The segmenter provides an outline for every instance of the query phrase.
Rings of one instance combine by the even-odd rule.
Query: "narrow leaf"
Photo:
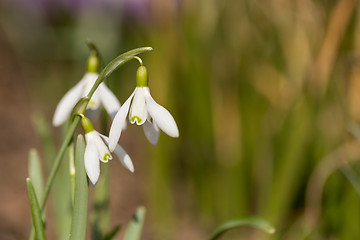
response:
[[[128,226],[124,237],[123,240],[136,240],[140,239],[141,233],[145,218],[145,214],[146,210],[145,207],[141,206],[139,207],[138,207],[133,216],[133,217]]]
[[[352,165],[346,164],[340,169],[341,171],[352,185],[359,196],[360,196],[360,178],[356,171],[350,166]]]
[[[51,166],[56,155],[56,149],[53,136],[52,137],[51,127],[47,121],[45,120],[44,116],[37,114],[32,117],[32,121],[36,132],[40,139],[41,146],[43,152],[47,170],[50,170]]]
[[[41,240],[46,239],[45,234],[41,211],[36,195],[33,185],[29,177],[25,180],[27,181],[27,186],[30,203],[32,215],[33,223],[34,229],[35,227],[35,235],[37,240]]]
[[[74,200],[75,186],[75,178],[76,172],[75,167],[75,163],[74,154],[75,156],[74,149],[74,143],[72,142],[69,146],[68,150],[69,162],[69,170],[71,182],[71,186],[72,192],[71,190],[72,200],[72,204],[74,204]]]
[[[275,229],[270,223],[263,219],[262,218],[253,216],[254,217],[240,218],[231,220],[226,222],[222,224],[217,228],[215,230],[209,239],[212,240],[218,239],[222,234],[232,229],[245,226],[250,226],[255,227],[264,231],[270,234],[271,234],[275,233]]]
[[[29,178],[31,179],[36,195],[39,199],[41,199],[43,192],[44,188],[43,175],[40,160],[38,153],[36,149],[31,149],[29,153],[29,170],[28,168],[29,174]]]
[[[92,221],[93,239],[95,240],[102,239],[109,230],[110,222],[110,196],[109,192],[110,178],[110,174],[109,164],[104,164],[101,168],[101,177],[98,182],[96,188],[94,189],[93,200],[94,209],[93,209],[91,217]]]
[[[76,173],[75,178],[74,206],[73,211],[71,227],[70,240],[80,240],[85,239],[86,235],[87,218],[88,208],[88,183],[87,176],[85,171],[84,160],[85,142],[83,136],[79,135],[77,139],[75,153],[75,169]]]
[[[71,198],[70,183],[68,175],[68,163],[66,162],[60,166],[60,159],[56,155],[56,148],[53,135],[51,130],[51,126],[47,120],[41,114],[37,114],[32,117],[34,127],[39,137],[44,157],[45,169],[48,174],[44,174],[49,176],[41,196],[37,193],[38,200],[43,212],[43,222],[44,220],[44,211],[45,203],[51,187],[52,201],[52,206],[57,206],[54,209],[54,219],[56,228],[55,228],[57,239],[66,239],[69,235],[71,219]],[[34,240],[34,230],[32,227],[30,240]],[[37,191],[37,187],[34,178],[30,176],[34,185],[35,190]],[[66,143],[64,150],[61,154],[65,154],[68,143]],[[72,141],[72,136],[68,139]],[[55,178],[56,170],[58,173]],[[65,131],[65,128],[61,129]],[[57,160],[54,161],[55,157]]]
[[[114,239],[117,234],[120,230],[121,229],[121,225],[117,225],[113,230],[104,237],[104,240],[110,240]]]

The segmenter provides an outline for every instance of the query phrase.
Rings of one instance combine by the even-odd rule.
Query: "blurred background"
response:
[[[143,239],[206,239],[218,225],[232,218],[258,215],[270,221],[278,230],[272,237],[250,227],[230,231],[221,239],[356,239],[360,234],[360,144],[357,140],[360,136],[360,67],[360,25],[359,6],[356,0],[331,1],[239,0],[180,0],[172,1],[150,0],[52,0],[1,0],[0,5],[0,149],[1,155],[0,182],[0,239],[27,239],[30,230],[31,219],[25,181],[28,174],[27,165],[29,148],[37,148],[40,154],[45,172],[60,146],[62,130],[50,126],[56,104],[67,91],[80,80],[86,69],[85,63],[89,53],[84,39],[91,38],[98,47],[106,64],[126,50],[150,45],[154,50],[141,55],[150,77],[150,89],[154,99],[172,113],[179,127],[180,137],[175,140],[162,133],[156,148],[147,142],[141,128],[129,124],[119,141],[132,158],[136,169],[134,174],[128,173],[116,159],[102,168],[102,181],[111,183],[109,188],[102,184],[90,189],[89,239],[96,234],[93,229],[99,223],[107,232],[120,224],[125,227],[137,205],[143,205],[148,209]],[[50,239],[65,239],[69,223],[61,214],[69,210],[67,161],[64,162],[56,184],[58,190],[52,190],[48,211],[47,233]],[[132,61],[123,66],[108,79],[107,83],[123,104],[135,87],[135,73],[139,63]],[[111,208],[100,223],[94,222],[93,214],[100,214],[96,192],[102,190],[110,192],[110,198],[104,201]],[[104,179],[108,170],[110,179]]]

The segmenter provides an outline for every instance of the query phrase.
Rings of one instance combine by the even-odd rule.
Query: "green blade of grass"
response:
[[[356,171],[354,170],[353,169],[350,164],[345,164],[340,170],[345,176],[354,188],[358,195],[360,196],[360,178]]]
[[[32,118],[34,129],[40,140],[41,148],[42,151],[44,155],[43,154],[46,166],[45,164],[47,170],[50,170],[51,168],[52,163],[56,155],[56,150],[53,135],[52,137],[51,127],[44,117],[40,114],[35,114]]]
[[[146,210],[145,207],[141,206],[137,208],[133,216],[133,217],[128,226],[124,237],[123,240],[136,240],[140,239],[141,234],[143,225],[144,223]]]
[[[29,173],[29,177],[31,180],[37,197],[40,198],[42,197],[43,189],[44,189],[43,176],[40,160],[38,153],[36,149],[31,149],[29,153],[29,170],[28,168]]]
[[[113,230],[104,237],[104,240],[110,240],[114,239],[117,234],[120,230],[121,229],[121,225],[117,225]]]
[[[33,225],[35,230],[35,235],[37,240],[41,240],[46,239],[45,234],[41,211],[36,195],[35,190],[31,181],[30,178],[26,178],[28,192],[31,208],[32,217],[33,221]]]
[[[214,240],[218,239],[221,235],[228,231],[239,227],[250,226],[255,227],[264,231],[270,234],[276,233],[275,232],[275,228],[267,221],[259,217],[251,216],[252,217],[243,218],[239,218],[228,221],[222,224],[218,227],[215,230],[209,239],[210,240]]]
[[[88,182],[84,164],[85,141],[82,135],[79,135],[77,139],[76,145],[75,156],[75,173],[76,171],[75,180],[74,205],[71,227],[70,240],[78,240],[85,239],[86,235],[87,218],[88,208]]]

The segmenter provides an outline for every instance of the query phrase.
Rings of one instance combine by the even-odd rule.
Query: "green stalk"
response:
[[[104,164],[101,169],[101,180],[100,178],[97,184],[97,187],[94,192],[93,203],[94,206],[92,215],[92,219],[93,239],[96,240],[104,239],[104,237],[109,230],[110,223],[110,219],[109,202],[110,202],[109,195],[109,184],[110,180],[109,175],[109,164]]]
[[[87,218],[88,206],[88,191],[89,193],[87,176],[85,170],[84,162],[85,142],[83,136],[79,135],[77,139],[76,145],[75,158],[75,166],[76,170],[75,181],[74,202],[74,206],[71,225],[70,240],[78,240],[85,239],[86,235]]]
[[[29,170],[28,168],[29,174],[29,178],[31,179],[33,188],[34,188],[37,199],[41,197],[42,195],[43,190],[44,186],[43,181],[43,172],[42,174],[40,159],[38,153],[36,149],[31,149],[29,153]],[[30,235],[30,239],[34,239],[35,237],[35,233],[34,224],[33,226]],[[44,219],[44,215],[43,213],[42,219]]]
[[[32,217],[33,221],[33,225],[35,230],[35,235],[37,240],[41,240],[46,239],[45,234],[43,221],[42,220],[41,211],[36,195],[35,190],[31,181],[30,178],[26,178],[28,192],[31,208]]]
[[[72,205],[74,205],[75,190],[76,180],[76,171],[75,160],[74,143],[70,144],[68,152],[69,158],[69,170],[71,181],[71,187]]]
[[[142,230],[143,225],[145,220],[145,215],[146,211],[145,207],[141,206],[137,208],[133,216],[133,217],[128,226],[124,237],[123,240],[139,240],[141,236]]]
[[[41,206],[42,212],[44,210],[46,201],[48,197],[50,190],[55,178],[55,176],[59,168],[62,159],[68,147],[72,140],[73,134],[74,134],[78,124],[79,124],[81,117],[79,116],[75,116],[75,118],[70,127],[67,133],[64,141],[57,156],[56,157],[50,173],[46,184],[44,190],[43,196],[40,203],[40,208]]]
[[[41,197],[43,190],[43,175],[41,167],[40,159],[38,153],[36,149],[31,149],[29,153],[29,176],[33,184],[37,197]]]

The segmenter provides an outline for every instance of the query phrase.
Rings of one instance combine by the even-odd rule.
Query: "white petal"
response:
[[[112,157],[107,145],[108,144],[107,142],[105,143],[101,135],[96,131],[93,131],[86,134],[86,138],[88,139],[92,138],[91,139],[90,141],[95,143],[99,154],[98,155],[98,159],[101,161],[106,163],[107,162],[110,160],[112,160]]]
[[[88,176],[88,177],[93,185],[96,185],[97,182],[100,174],[100,163],[98,157],[99,153],[97,149],[96,144],[92,141],[87,141],[86,149],[85,150],[84,159],[85,169]]]
[[[122,130],[126,124],[125,120],[129,110],[130,104],[136,90],[136,88],[134,91],[121,107],[115,116],[115,117],[112,123],[109,134],[109,148],[111,152],[113,152],[120,137]]]
[[[117,156],[124,167],[128,169],[129,171],[134,172],[134,167],[132,161],[130,157],[122,147],[118,144],[117,144],[115,149],[114,152]]]
[[[152,123],[147,120],[143,125],[143,129],[146,137],[149,141],[151,144],[156,145],[158,141],[160,133],[160,129],[158,127],[155,122]]]
[[[60,101],[57,106],[54,114],[53,121],[53,125],[55,126],[59,126],[65,122],[70,116],[72,110],[75,105],[80,99],[81,98],[83,93],[84,81],[81,81],[77,84],[66,93]]]
[[[179,132],[175,121],[171,114],[163,107],[154,101],[150,94],[148,87],[145,93],[147,109],[149,113],[149,114],[152,118],[154,123],[156,123],[158,127],[168,135],[172,137],[177,137],[179,136]]]
[[[93,110],[97,110],[99,109],[101,104],[100,103],[100,96],[98,91],[97,90],[99,89],[97,89],[92,96],[89,102],[88,101],[87,109]]]
[[[146,120],[148,116],[145,101],[144,87],[137,87],[136,90],[133,100],[129,114],[129,121],[133,124],[136,122],[137,125],[142,125]]]
[[[83,79],[86,82],[84,90],[84,97],[88,94],[94,85],[99,75],[96,73],[86,73]],[[95,110],[99,108],[100,106],[100,96],[98,88],[97,88],[90,100],[87,107],[89,109]]]
[[[130,157],[122,147],[118,144],[117,143],[114,152],[117,156],[124,167],[128,169],[129,171],[134,172],[134,167]],[[103,135],[101,135],[101,136],[108,145],[109,142],[109,138]]]
[[[116,113],[120,108],[121,107],[120,103],[116,97],[113,93],[105,84],[101,83],[98,88],[100,99],[102,104],[108,113],[112,118],[114,118]]]

